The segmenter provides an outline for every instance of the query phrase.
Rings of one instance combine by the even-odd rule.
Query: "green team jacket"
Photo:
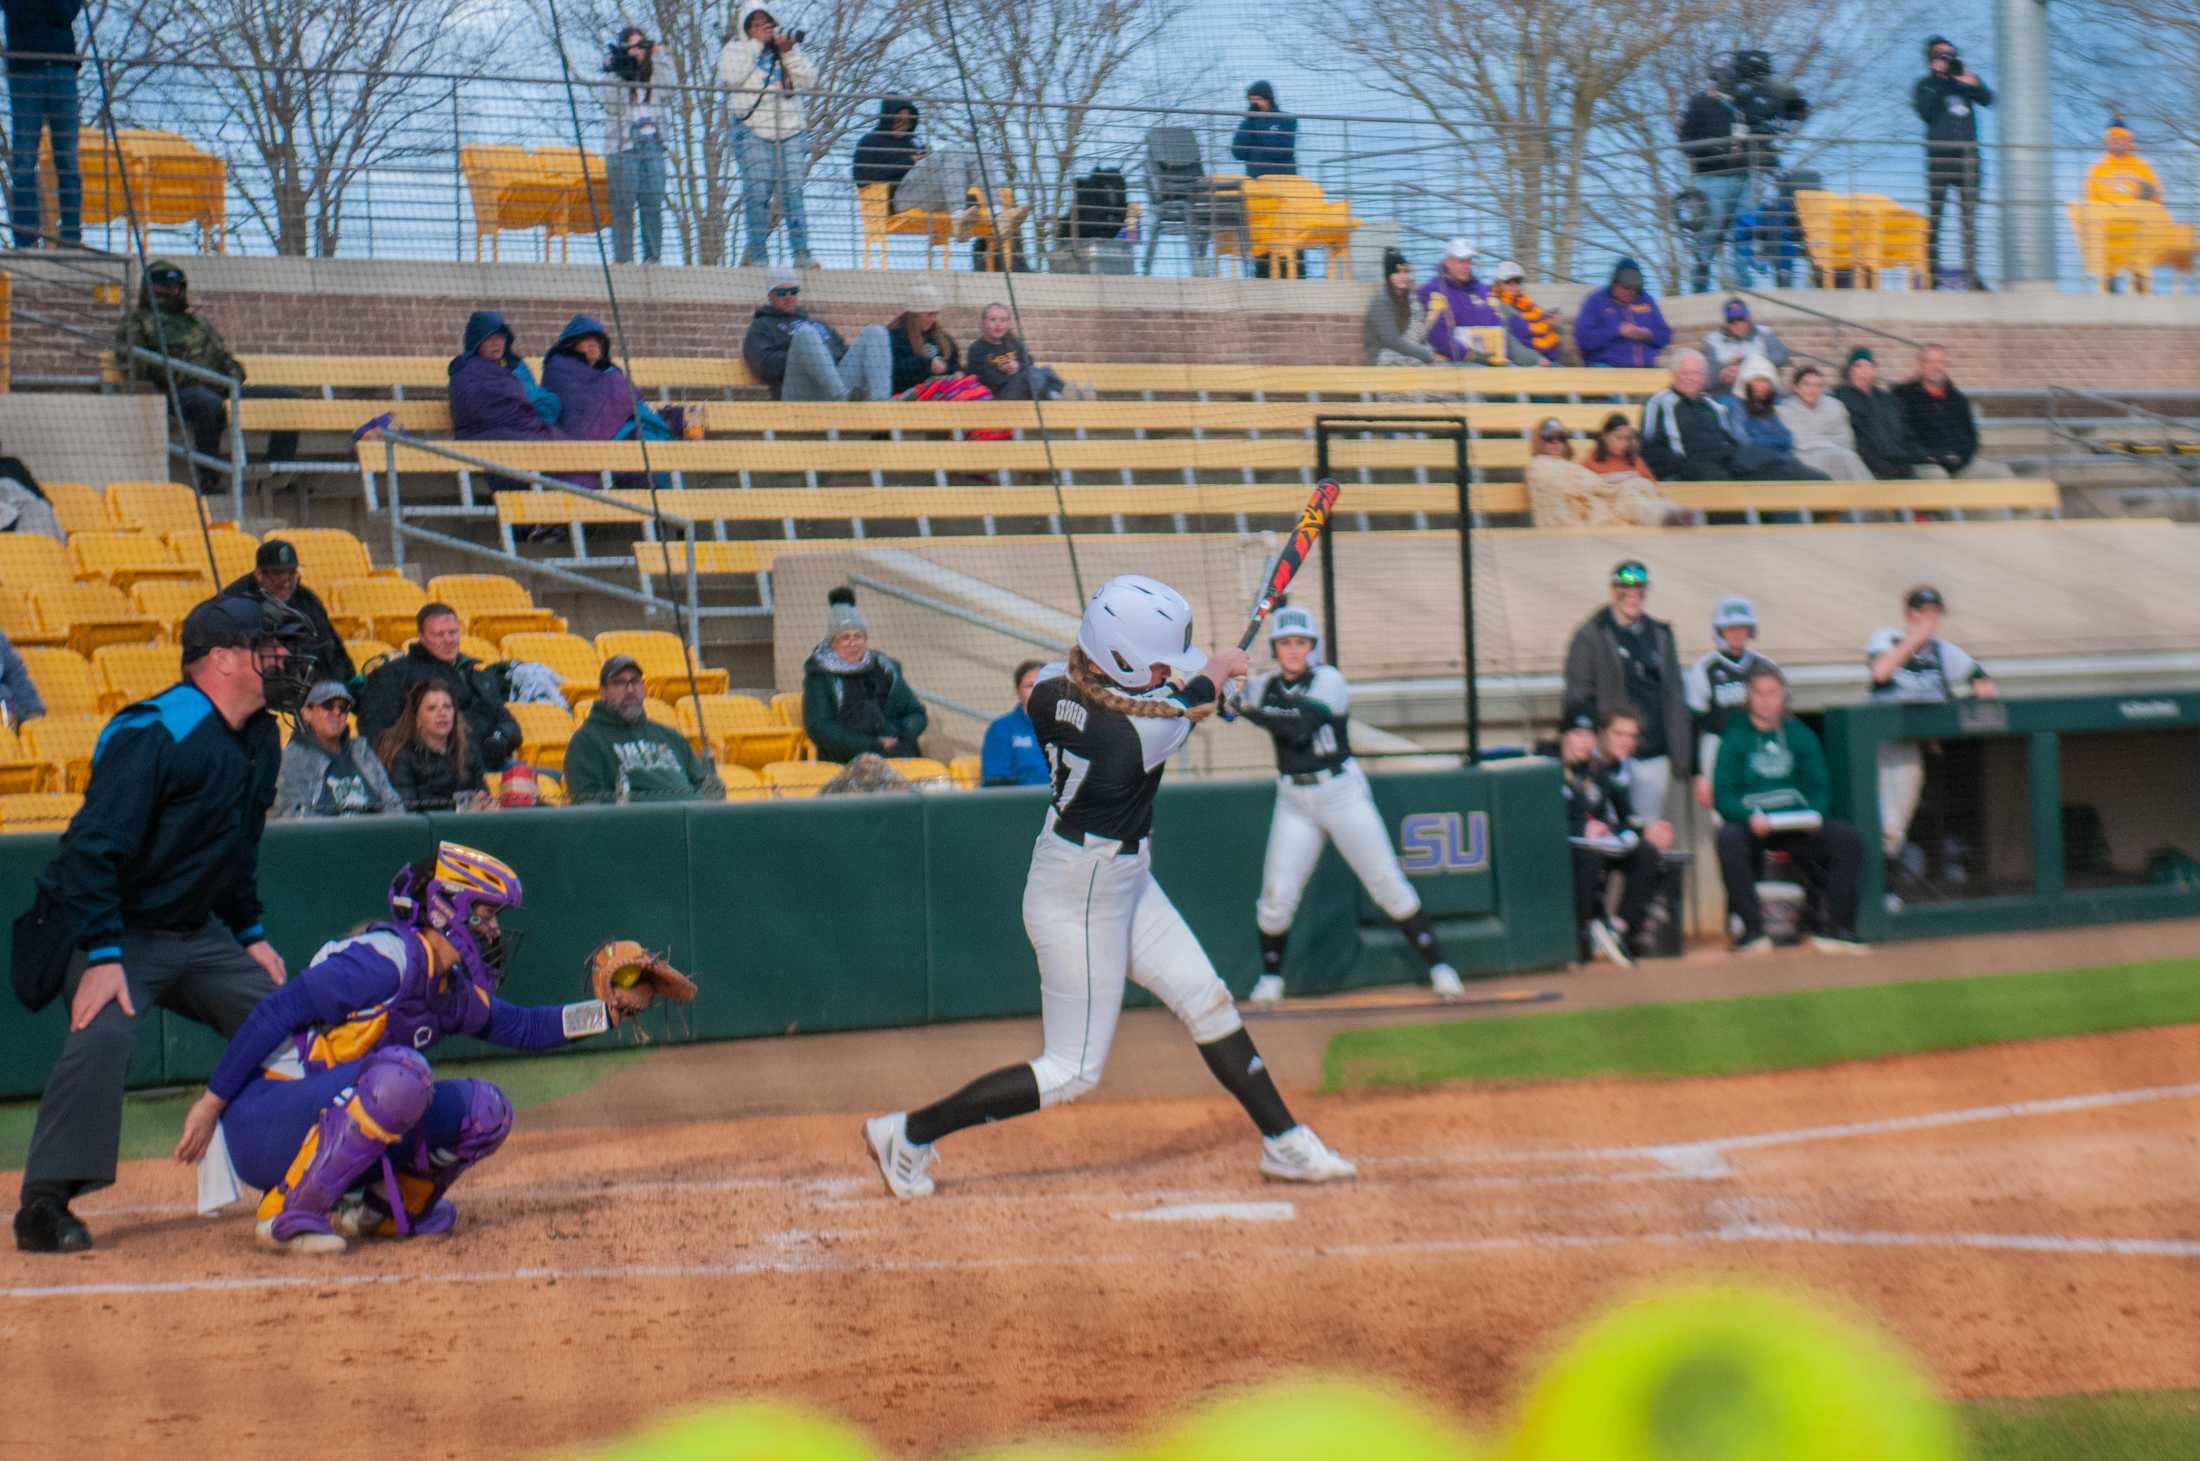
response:
[[[1728,823],[1746,822],[1752,813],[1808,809],[1830,817],[1830,777],[1820,741],[1809,728],[1791,717],[1772,731],[1760,731],[1745,711],[1733,716],[1721,740],[1714,777],[1714,805],[1720,817]]]
[[[599,699],[567,747],[564,770],[568,799],[575,804],[724,799],[724,789],[713,767],[699,759],[679,731],[646,718],[631,724]]]

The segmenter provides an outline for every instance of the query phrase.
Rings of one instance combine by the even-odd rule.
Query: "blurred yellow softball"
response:
[[[1478,1461],[1484,1454],[1447,1415],[1400,1390],[1362,1380],[1304,1376],[1270,1383],[1212,1402],[1165,1431],[1151,1444],[1132,1453],[1126,1461]]]
[[[1125,1461],[1120,1452],[1089,1443],[1036,1443],[1025,1445],[1013,1445],[976,1452],[960,1457],[958,1461]]]
[[[1957,1461],[1963,1453],[1955,1423],[1913,1361],[1867,1323],[1819,1301],[1758,1287],[1705,1283],[1653,1291],[1594,1321],[1559,1352],[1526,1401],[1505,1461]]]
[[[775,1401],[745,1400],[693,1410],[657,1423],[629,1438],[584,1454],[575,1461],[878,1461],[878,1453],[863,1434],[844,1423]]]

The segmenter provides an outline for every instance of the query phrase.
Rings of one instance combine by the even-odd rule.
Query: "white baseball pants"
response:
[[[1054,834],[1051,818],[1035,844],[1023,902],[1023,918],[1040,966],[1044,1051],[1032,1064],[1044,1107],[1071,1101],[1097,1086],[1119,1020],[1127,979],[1154,994],[1187,1028],[1195,1042],[1206,1045],[1236,1032],[1242,1024],[1231,996],[1199,942],[1151,874],[1149,848],[1119,856],[1117,842],[1091,836],[1079,847]]]
[[[1882,741],[1878,748],[1878,789],[1882,843],[1887,857],[1897,856],[1907,839],[1908,829],[1921,799],[1925,773],[1920,746],[1916,741]]]
[[[1419,912],[1421,902],[1398,864],[1388,828],[1375,806],[1367,778],[1358,763],[1348,761],[1338,773],[1312,785],[1300,785],[1280,777],[1263,870],[1262,890],[1255,909],[1259,931],[1272,936],[1288,934],[1306,885],[1318,862],[1325,839],[1334,841],[1343,858],[1380,908],[1396,922]]]

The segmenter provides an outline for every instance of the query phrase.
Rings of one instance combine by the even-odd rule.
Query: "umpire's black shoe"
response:
[[[49,1197],[35,1199],[15,1213],[14,1234],[18,1251],[41,1253],[64,1253],[84,1251],[92,1247],[92,1237],[86,1225],[72,1214],[62,1201]]]

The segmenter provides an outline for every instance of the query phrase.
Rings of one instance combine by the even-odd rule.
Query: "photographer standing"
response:
[[[661,263],[662,211],[666,187],[666,151],[661,139],[656,90],[660,80],[669,85],[670,75],[659,76],[659,68],[665,66],[663,51],[639,27],[626,26],[610,50],[603,68],[611,78],[605,89],[605,137],[615,257],[619,263],[632,262],[637,212],[643,262]]]
[[[1746,205],[1752,176],[1751,151],[1745,120],[1726,89],[1731,83],[1731,66],[1723,59],[1712,67],[1709,86],[1691,99],[1678,127],[1680,149],[1689,160],[1694,187],[1706,200],[1703,218],[1693,238],[1693,293],[1706,293],[1712,289],[1712,271],[1723,249],[1732,251],[1733,275],[1721,270],[1720,288],[1742,287],[1749,282],[1743,255],[1732,247],[1735,219]]]
[[[1978,270],[1976,216],[1981,191],[1982,165],[1978,147],[1977,108],[1993,104],[1993,93],[1960,58],[1952,42],[1937,35],[1927,42],[1928,74],[1917,82],[1912,101],[1926,128],[1925,148],[1929,221],[1929,259],[1936,281],[1941,277],[1941,227],[1945,196],[1951,190],[1956,193],[1963,233],[1964,278],[1968,289],[1986,289]]]
[[[802,92],[816,86],[816,71],[798,49],[803,31],[781,32],[772,14],[757,0],[746,0],[740,12],[740,36],[725,45],[718,62],[718,78],[733,93],[734,139],[741,179],[746,241],[740,262],[742,266],[766,264],[774,197],[786,222],[789,245],[796,268],[818,268],[810,252],[803,192],[807,163]]]

